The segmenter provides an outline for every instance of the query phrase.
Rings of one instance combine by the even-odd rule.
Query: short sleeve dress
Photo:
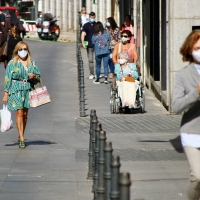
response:
[[[31,60],[31,62],[30,66],[24,67],[20,61],[14,63],[14,60],[11,60],[8,64],[6,71],[4,85],[4,90],[9,93],[8,100],[8,109],[13,110],[17,110],[25,108],[30,108],[29,98],[29,94],[32,88],[39,82],[40,82],[40,71],[38,67],[35,62],[36,61]],[[37,77],[37,79],[31,80],[29,80],[28,75],[30,73],[34,73]]]

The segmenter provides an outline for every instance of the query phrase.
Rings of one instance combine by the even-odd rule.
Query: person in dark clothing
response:
[[[0,32],[4,35],[2,36],[6,35],[5,24],[6,20],[5,16],[1,10],[0,11]]]
[[[16,26],[14,25],[13,25],[10,30],[8,38],[8,54],[7,54],[8,56],[4,58],[3,57],[4,62],[4,66],[5,68],[7,67],[7,63],[12,59],[14,49],[18,42],[22,41],[22,39],[18,34],[18,30]],[[3,45],[6,41],[7,40],[7,36],[4,36],[1,46],[3,46]]]

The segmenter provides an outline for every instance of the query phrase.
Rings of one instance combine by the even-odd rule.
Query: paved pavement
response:
[[[29,118],[25,135],[27,145],[27,149],[19,149],[17,145],[17,135],[16,126],[8,132],[4,133],[0,133],[0,158],[1,162],[0,167],[0,200],[47,200],[55,199],[64,200],[88,200],[94,198],[91,192],[92,182],[86,180],[88,170],[89,116],[82,118],[79,117],[79,111],[76,56],[76,43],[35,41],[27,40],[28,44],[30,45],[33,57],[37,62],[40,67],[43,81],[50,93],[52,102],[38,108],[30,109]],[[86,112],[88,116],[91,109],[96,109],[98,118],[107,134],[107,141],[112,141],[114,150],[113,154],[120,155],[121,161],[121,167],[120,171],[127,171],[131,173],[131,200],[175,200],[186,199],[186,189],[188,180],[189,172],[188,166],[180,144],[180,140],[178,135],[180,119],[180,115],[169,115],[168,113],[150,91],[146,90],[146,113],[142,114],[110,114],[109,107],[109,85],[104,84],[96,85],[86,78],[89,74],[87,63],[86,52],[82,48],[82,53],[84,61],[85,77]],[[3,65],[0,69],[0,75],[3,85],[4,75]],[[3,86],[1,85],[0,92],[3,97]]]

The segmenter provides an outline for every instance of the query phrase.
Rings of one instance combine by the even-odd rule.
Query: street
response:
[[[60,200],[93,200],[93,194],[91,193],[92,185],[92,181],[87,181],[88,163],[89,131],[89,115],[91,109],[96,109],[98,118],[107,134],[107,141],[113,142],[114,155],[120,155],[121,168],[120,171],[126,171],[131,173],[131,200],[175,200],[186,199],[186,191],[189,173],[189,168],[184,154],[181,147],[179,133],[180,115],[170,115],[161,104],[147,88],[146,91],[146,113],[142,114],[110,114],[109,100],[110,94],[110,84],[104,84],[96,85],[86,78],[90,75],[89,74],[86,51],[82,49],[85,73],[85,87],[86,109],[87,117],[79,118],[79,98],[77,76],[76,53],[76,43],[52,42],[35,41],[26,39],[25,41],[29,44],[32,56],[40,68],[43,83],[47,88],[50,94],[51,99],[51,103],[42,106],[37,108],[30,108],[27,127],[25,132],[25,136],[27,147],[24,149],[18,149],[17,136],[18,138],[15,122],[13,129],[4,133],[0,132],[0,162],[0,200],[51,200],[55,199]],[[3,98],[4,67],[1,63],[0,74],[2,82],[0,89]],[[11,119],[15,119],[14,112]]]

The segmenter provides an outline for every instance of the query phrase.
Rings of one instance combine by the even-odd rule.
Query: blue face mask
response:
[[[110,23],[108,22],[106,22],[106,26],[109,27],[110,27]]]
[[[94,23],[95,21],[95,19],[91,18],[89,19],[91,23]]]

